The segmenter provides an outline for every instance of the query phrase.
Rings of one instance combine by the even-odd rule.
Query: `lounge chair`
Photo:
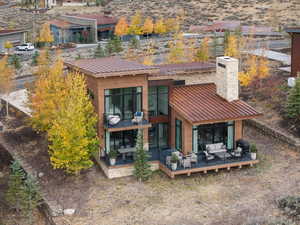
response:
[[[143,112],[135,112],[134,114],[134,118],[132,119],[132,123],[139,123],[143,121]]]
[[[205,157],[206,157],[206,161],[209,161],[214,159],[215,158],[214,155],[209,154],[207,151],[204,151]]]
[[[113,125],[111,126],[118,124],[119,123],[121,119],[119,115],[108,115],[107,118],[109,125]]]

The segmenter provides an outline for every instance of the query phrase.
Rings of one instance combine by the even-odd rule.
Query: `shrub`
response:
[[[293,217],[297,219],[300,219],[300,197],[290,196],[288,196],[283,198],[279,200],[278,201],[278,207],[284,211],[287,216]]]

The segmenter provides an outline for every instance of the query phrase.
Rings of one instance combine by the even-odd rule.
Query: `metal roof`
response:
[[[83,59],[72,61],[65,61],[65,65],[71,68],[79,71],[86,74],[91,75],[95,77],[108,77],[115,76],[130,75],[147,74],[156,73],[160,70],[157,67],[144,65],[137,62],[130,61],[122,59],[118,57],[104,57],[106,58],[88,59]]]
[[[257,111],[252,107],[246,103],[240,100],[229,102],[221,97],[216,93],[216,85],[211,83],[209,84],[202,84],[183,86],[176,87],[172,90],[170,100],[170,106],[180,115],[191,123],[194,124],[202,124],[216,122],[221,121],[225,121],[254,118],[262,114]]]
[[[290,28],[285,28],[285,31],[288,33],[300,33],[300,27],[288,27]]]

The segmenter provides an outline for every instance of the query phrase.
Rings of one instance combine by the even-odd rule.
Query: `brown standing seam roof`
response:
[[[258,112],[252,107],[246,103],[240,100],[237,100],[230,102],[227,101],[221,97],[216,93],[216,88],[215,84],[210,84],[204,84],[192,85],[176,87],[172,90],[170,100],[170,105],[173,109],[190,122],[194,124],[201,123],[208,123],[216,121],[224,121],[241,119],[254,118],[262,114]]]
[[[90,19],[95,19],[97,21],[97,25],[115,24],[118,22],[117,18],[109,16],[108,16],[101,14],[94,13],[95,14],[71,14],[68,16],[74,16],[74,17]]]
[[[172,64],[168,64],[156,65],[160,70],[161,71],[157,74],[155,74],[156,76],[167,75],[171,75],[184,72],[206,71],[216,70],[216,65],[213,63],[196,62],[192,62],[190,63],[184,63]]]
[[[49,24],[51,24],[61,28],[69,28],[73,26],[81,26],[81,25],[73,23],[63,20],[54,19],[54,20],[49,21]]]
[[[106,77],[124,75],[133,75],[142,74],[157,73],[159,69],[153,66],[148,66],[135,62],[124,60],[120,58],[116,57],[104,57],[106,58],[90,59],[83,59],[72,61],[65,61],[65,65],[81,72],[97,77]]]

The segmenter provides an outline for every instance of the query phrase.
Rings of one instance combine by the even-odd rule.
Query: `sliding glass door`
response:
[[[182,150],[182,121],[177,119],[175,121],[175,148],[178,150]]]
[[[193,148],[195,152],[198,151],[203,151],[206,149],[206,145],[209,144],[218,143],[222,143],[226,145],[228,150],[232,150],[234,147],[234,122],[228,122],[226,123],[207,124],[203,125],[195,126],[193,128]]]
[[[150,148],[154,148],[163,149],[168,148],[168,123],[155,123],[157,124],[152,124],[152,126],[153,127],[149,128],[149,146]]]

